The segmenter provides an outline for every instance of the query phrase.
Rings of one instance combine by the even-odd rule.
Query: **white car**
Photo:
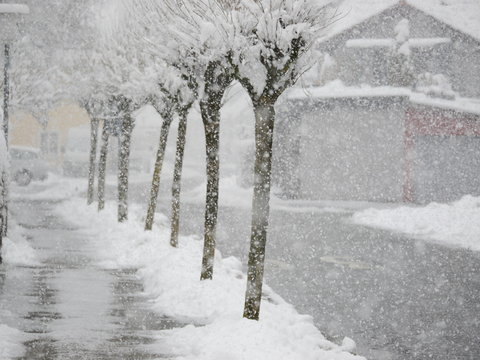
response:
[[[47,162],[40,158],[38,149],[26,147],[11,146],[9,150],[10,158],[10,171],[12,180],[21,186],[27,186],[33,179],[38,180],[43,180],[47,178],[48,174],[48,167]]]

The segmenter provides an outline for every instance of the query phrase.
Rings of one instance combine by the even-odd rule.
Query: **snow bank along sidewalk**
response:
[[[23,356],[25,352],[25,348],[22,342],[26,340],[26,334],[19,330],[15,329],[3,324],[0,324],[0,359],[4,360],[11,359]]]
[[[24,229],[15,223],[15,221],[10,217],[10,222],[8,232],[8,236],[3,238],[2,253],[3,262],[7,265],[34,266],[39,264],[39,262],[35,250],[33,249],[25,238]]]
[[[365,359],[347,352],[354,350],[355,344],[347,337],[340,346],[326,340],[314,325],[310,316],[301,315],[268,287],[264,286],[264,298],[261,309],[261,320],[257,322],[242,318],[246,281],[239,261],[234,257],[224,258],[216,251],[214,281],[199,281],[202,255],[202,242],[194,237],[180,237],[179,248],[172,248],[169,244],[169,234],[167,219],[157,214],[157,224],[152,231],[144,232],[141,215],[144,209],[134,206],[130,208],[129,221],[122,224],[116,223],[116,208],[114,203],[107,203],[106,210],[98,214],[95,206],[87,207],[84,199],[74,198],[57,205],[57,212],[97,240],[98,248],[98,262],[106,268],[139,268],[138,273],[144,283],[146,293],[153,298],[154,309],[163,315],[190,324],[182,328],[160,331],[154,335],[159,339],[156,346],[161,351],[183,359],[210,360],[220,359],[277,360],[327,360]]]
[[[11,218],[8,233],[8,237],[3,237],[3,245],[1,251],[4,264],[0,265],[6,269],[0,269],[0,273],[3,271],[9,271],[10,266],[34,266],[39,264],[35,251],[25,238],[23,229],[16,224]],[[0,300],[0,359],[11,359],[23,356],[25,351],[25,347],[22,343],[28,339],[27,334],[17,329],[3,323],[14,315],[2,308],[2,304]]]
[[[447,244],[462,247],[476,251],[480,251],[480,197],[475,197],[468,195],[457,201],[447,204],[435,203],[435,202],[423,207],[400,206],[392,209],[368,209],[358,212],[353,215],[353,223],[401,232],[406,234],[424,239],[428,239]]]

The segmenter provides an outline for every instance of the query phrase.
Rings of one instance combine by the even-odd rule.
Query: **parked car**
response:
[[[10,160],[11,177],[19,186],[27,186],[33,179],[38,180],[43,180],[47,178],[48,174],[48,168],[47,162],[40,158],[38,149],[26,147],[12,146],[9,148]]]

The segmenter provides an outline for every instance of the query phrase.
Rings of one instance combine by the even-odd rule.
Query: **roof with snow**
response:
[[[288,100],[322,100],[346,98],[372,98],[395,97],[405,97],[413,104],[429,106],[436,108],[452,110],[476,115],[480,115],[480,99],[465,98],[459,97],[452,99],[447,99],[431,97],[425,94],[401,87],[385,86],[372,87],[366,85],[357,87],[351,86],[345,86],[338,80],[330,83],[324,86],[308,88],[292,88],[287,93]]]
[[[453,28],[474,38],[480,41],[480,0],[343,0],[339,5],[337,9],[338,19],[331,26],[323,41],[327,40],[356,25],[394,6],[403,4],[408,5],[421,11],[431,16]]]

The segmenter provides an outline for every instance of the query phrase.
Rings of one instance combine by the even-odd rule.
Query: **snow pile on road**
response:
[[[3,324],[0,324],[0,359],[4,360],[16,358],[20,357],[24,355],[25,351],[24,345],[22,343],[25,338],[25,334],[19,330],[15,329]]]
[[[462,247],[480,252],[480,197],[475,197],[468,195],[455,202],[444,204],[435,202],[423,207],[402,206],[390,209],[368,209],[358,212],[353,215],[353,223],[401,232],[406,234],[424,239],[434,240],[446,244]]]
[[[186,323],[195,324],[176,329],[159,331],[157,335],[160,341],[152,346],[161,351],[183,359],[210,360],[220,359],[287,360],[329,359],[333,360],[364,359],[347,352],[354,350],[353,340],[347,339],[340,346],[326,340],[315,326],[310,316],[301,315],[268,287],[264,285],[264,297],[261,310],[261,320],[257,322],[242,319],[243,304],[246,284],[240,261],[233,257],[222,258],[220,251],[216,252],[214,281],[199,281],[202,255],[202,242],[194,236],[180,237],[178,249],[169,245],[168,220],[158,214],[155,229],[146,233],[143,229],[142,208],[134,206],[130,208],[129,220],[123,224],[116,223],[116,205],[108,202],[105,211],[98,214],[95,207],[86,207],[84,199],[71,199],[57,206],[58,212],[92,238],[98,247],[98,259],[102,266],[111,268],[126,267],[140,268],[138,273],[144,282],[145,292],[154,299],[153,308],[164,316]]]
[[[30,245],[28,241],[26,240],[21,227],[16,224],[11,220],[10,221],[8,232],[8,236],[3,238],[2,253],[2,257],[5,263],[11,265],[33,266],[39,263],[35,250]]]

